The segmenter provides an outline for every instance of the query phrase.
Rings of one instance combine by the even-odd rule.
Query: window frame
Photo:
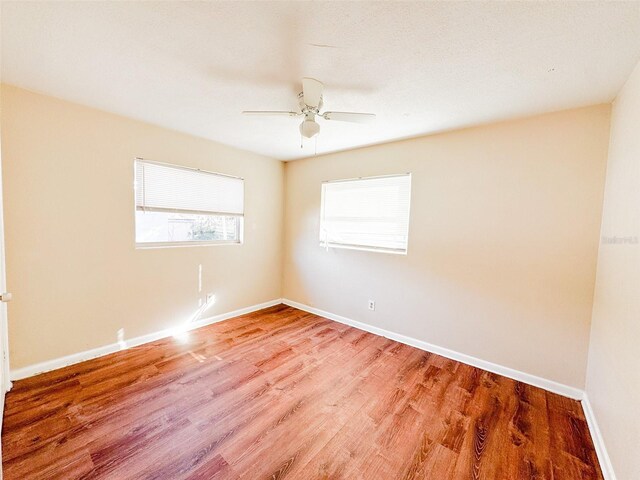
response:
[[[320,213],[319,220],[319,246],[327,250],[331,248],[391,254],[396,255],[408,255],[409,247],[409,238],[411,219],[412,172],[371,176],[332,180],[326,180],[321,183]],[[402,249],[396,249],[376,246],[329,242],[326,239],[322,241],[322,227],[324,216],[324,211],[325,203],[324,198],[325,192],[324,185],[332,183],[364,181],[385,178],[402,177],[409,177],[410,186],[409,189],[409,202],[407,211],[406,248]]]
[[[144,211],[144,209],[138,209],[136,197],[137,182],[136,173],[136,166],[137,162],[143,162],[167,167],[232,178],[242,180],[243,184],[243,206],[247,197],[244,188],[244,178],[242,177],[191,167],[150,160],[140,157],[136,157],[133,162],[133,232],[135,249],[175,248],[190,247],[199,247],[229,245],[244,245],[244,220],[245,214],[239,215],[209,213],[175,209],[173,212],[176,213],[230,217],[234,217],[238,219],[236,223],[236,236],[237,240],[201,240],[179,241],[157,242],[137,242],[137,222],[136,215],[138,211]],[[167,213],[171,213],[173,210],[162,210]],[[150,212],[159,211],[149,208]]]

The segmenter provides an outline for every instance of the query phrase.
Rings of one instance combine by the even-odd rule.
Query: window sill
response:
[[[370,252],[391,254],[396,255],[407,255],[407,250],[397,250],[374,247],[353,245],[343,244],[330,243],[327,245],[321,241],[319,245],[323,249],[327,248],[331,248],[353,250],[363,251]]]
[[[138,243],[135,244],[135,249],[147,249],[170,248],[193,247],[220,246],[227,245],[241,245],[244,243],[241,241],[213,241],[209,242],[205,241],[199,241],[195,242],[160,242]]]

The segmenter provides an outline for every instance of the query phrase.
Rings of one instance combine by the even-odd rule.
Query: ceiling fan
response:
[[[296,117],[301,116],[305,117],[300,126],[300,131],[301,135],[307,138],[311,138],[318,134],[320,130],[320,126],[316,121],[317,116],[321,117],[326,120],[343,121],[357,123],[368,123],[374,120],[377,115],[369,113],[343,112],[333,112],[329,111],[322,113],[319,112],[323,105],[323,83],[313,78],[302,78],[302,91],[298,96],[298,100],[300,108],[300,112],[290,111],[243,111],[242,113],[246,115],[276,115]]]

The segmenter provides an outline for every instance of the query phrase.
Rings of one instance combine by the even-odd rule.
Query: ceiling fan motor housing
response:
[[[323,105],[323,100],[321,96],[317,107],[305,104],[304,99],[304,93],[300,92],[298,96],[299,104],[301,111],[305,115],[309,113],[318,114]]]

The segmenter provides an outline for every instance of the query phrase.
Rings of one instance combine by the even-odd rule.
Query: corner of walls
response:
[[[613,464],[620,478],[637,478],[640,474],[640,461],[633,448],[640,440],[640,420],[631,413],[640,398],[640,378],[637,373],[640,366],[640,358],[634,338],[640,338],[640,329],[637,319],[640,312],[640,300],[636,293],[640,278],[638,267],[640,260],[640,252],[637,238],[640,234],[640,224],[638,215],[640,170],[638,160],[640,153],[640,141],[636,131],[640,119],[640,62],[638,62],[612,104],[605,189],[603,203],[599,245],[589,339],[584,408],[603,471],[607,480],[615,479]],[[608,238],[618,238],[618,241],[604,241]]]
[[[283,190],[282,201],[282,215],[283,221],[282,221],[281,244],[281,259],[280,282],[280,296],[284,298],[285,289],[286,269],[287,247],[288,206],[287,195],[288,171],[289,166],[289,162],[283,160],[283,177],[282,186]]]
[[[587,346],[583,384],[586,397],[587,389],[587,381],[589,365],[589,360],[591,348],[591,339],[593,328],[594,308],[597,282],[598,274],[597,275],[604,219],[604,206],[606,190],[606,181],[609,165],[609,159],[611,148],[611,139],[612,111],[615,100],[608,104],[608,128],[607,149],[606,160],[604,166],[604,174],[605,183],[602,189],[599,201],[600,209],[600,226],[598,232],[598,247],[596,255],[594,269],[595,273],[591,290],[591,310],[589,318],[589,327],[587,337]]]
[[[598,424],[596,418],[595,414],[591,405],[587,392],[585,390],[581,403],[594,446],[599,463],[605,480],[616,480],[616,477],[611,460],[606,447],[605,442]]]

